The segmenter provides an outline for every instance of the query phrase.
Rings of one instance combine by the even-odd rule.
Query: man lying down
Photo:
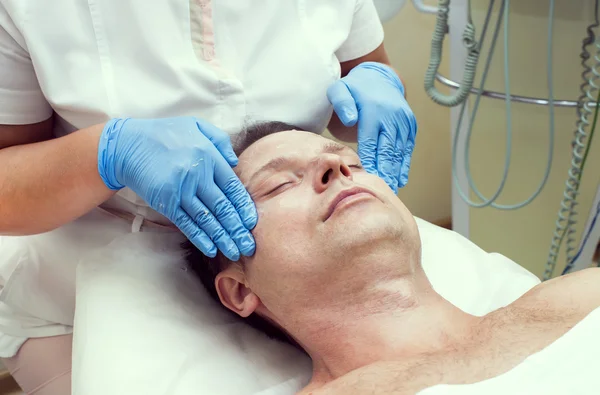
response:
[[[482,317],[471,316],[456,308],[434,291],[421,266],[420,239],[414,217],[382,179],[363,171],[357,154],[351,149],[311,133],[291,130],[291,126],[274,123],[246,132],[237,142],[239,163],[235,170],[257,204],[260,219],[253,232],[257,246],[255,256],[233,263],[220,255],[211,260],[189,245],[189,263],[211,294],[226,307],[272,337],[291,342],[305,351],[313,361],[313,378],[300,394],[411,394],[440,383],[457,384],[473,383],[497,376],[515,367],[527,357],[551,344],[600,305],[600,270],[589,269],[541,284],[510,305]]]

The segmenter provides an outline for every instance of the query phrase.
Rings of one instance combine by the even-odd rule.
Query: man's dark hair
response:
[[[216,276],[222,271],[234,263],[229,260],[219,251],[214,259],[207,257],[190,242],[186,241],[183,246],[186,253],[187,263],[191,271],[197,276],[204,286],[211,297],[221,304],[215,285]],[[278,132],[296,129],[297,130],[302,130],[286,123],[278,122],[269,122],[254,125],[246,129],[232,139],[232,145],[237,156],[253,144],[264,137]],[[243,320],[251,326],[267,335],[268,337],[289,343],[303,351],[301,347],[283,330],[266,319],[253,312],[251,315]],[[240,257],[240,263],[243,267],[245,257]],[[242,319],[234,313],[230,311],[237,318]]]
[[[236,155],[239,157],[239,155],[257,141],[267,136],[280,132],[292,130],[304,130],[286,123],[275,121],[270,121],[272,122],[257,123],[244,129],[242,132],[232,137],[232,146]]]

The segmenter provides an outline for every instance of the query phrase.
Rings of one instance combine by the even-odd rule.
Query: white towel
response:
[[[600,394],[600,308],[597,308],[587,316],[569,331],[544,349],[532,355],[511,370],[497,377],[473,384],[463,385],[452,385],[440,384],[421,391],[417,395],[507,395],[538,395],[577,395]]]

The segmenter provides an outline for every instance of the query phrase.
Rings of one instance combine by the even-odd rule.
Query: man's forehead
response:
[[[260,139],[250,146],[245,152],[249,152],[258,150],[263,151],[268,154],[270,150],[272,150],[278,147],[294,146],[298,144],[303,144],[307,146],[317,146],[328,140],[319,135],[310,132],[294,130],[289,130],[271,134]]]

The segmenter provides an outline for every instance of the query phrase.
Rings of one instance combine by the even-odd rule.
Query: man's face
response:
[[[257,246],[255,256],[245,260],[244,269],[246,284],[259,298],[275,319],[297,307],[314,305],[320,301],[336,297],[357,287],[363,287],[373,280],[373,276],[388,276],[394,268],[379,264],[384,256],[389,260],[390,254],[404,254],[407,243],[418,250],[418,235],[412,215],[382,179],[363,170],[358,156],[352,149],[309,132],[287,131],[268,136],[253,144],[240,155],[236,171],[254,200],[259,214],[258,224],[253,231]]]

